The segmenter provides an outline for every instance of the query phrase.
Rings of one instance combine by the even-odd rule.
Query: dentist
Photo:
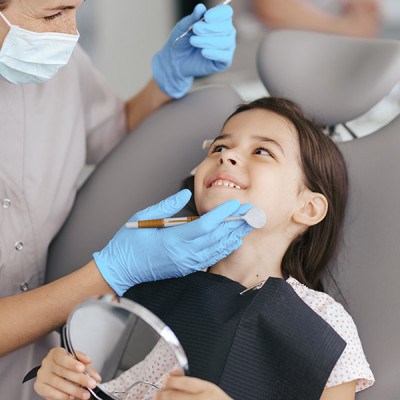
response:
[[[106,247],[95,254],[90,263],[58,281],[43,286],[48,245],[67,217],[75,198],[75,182],[85,162],[97,163],[129,132],[154,111],[173,98],[180,98],[190,89],[194,77],[225,70],[231,65],[235,44],[235,30],[232,24],[232,9],[225,5],[207,10],[203,4],[197,5],[192,14],[184,18],[176,25],[163,49],[154,56],[152,64],[153,76],[141,92],[124,103],[112,91],[77,43],[76,13],[83,0],[0,0],[0,316],[0,398],[24,400],[37,399],[30,385],[21,385],[22,378],[31,367],[37,364],[54,344],[51,337],[45,335],[64,323],[71,309],[88,296],[114,292],[121,295],[131,286],[141,282],[185,275],[207,267],[225,257],[241,245],[241,240],[251,229],[243,222],[221,223],[227,216],[240,211],[239,202],[233,201],[224,204],[192,223],[168,229],[168,233],[157,230],[127,230],[123,226]],[[132,219],[146,219],[168,217],[182,209],[190,198],[190,192],[183,191],[137,214]],[[193,31],[171,47],[174,40],[193,24]]]

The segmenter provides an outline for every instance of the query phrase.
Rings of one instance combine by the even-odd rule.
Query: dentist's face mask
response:
[[[74,35],[52,32],[38,33],[23,29],[15,25],[10,24],[1,11],[0,15],[9,26],[10,28],[0,51],[0,75],[8,81],[15,84],[38,83],[43,82],[53,77],[59,69],[67,64],[79,38],[79,34]]]

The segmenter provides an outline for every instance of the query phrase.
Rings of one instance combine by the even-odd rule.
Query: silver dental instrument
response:
[[[171,47],[172,49],[178,41],[189,33],[192,29],[194,25],[193,23],[184,33],[176,38]],[[228,4],[233,0],[226,0],[221,3],[218,5],[223,5]],[[203,21],[204,19],[204,17],[202,17],[198,22]]]
[[[132,388],[139,384],[145,384],[155,388],[158,390],[160,389],[160,387],[154,384],[147,381],[138,381],[136,382],[135,382],[126,389],[127,390],[121,391],[114,391],[111,393],[116,394],[125,394],[129,392]]]

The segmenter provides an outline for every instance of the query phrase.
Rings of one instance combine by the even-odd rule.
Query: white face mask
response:
[[[23,29],[15,25],[10,24],[1,11],[0,15],[9,26],[10,28],[0,51],[0,74],[8,81],[15,84],[36,83],[43,82],[53,77],[59,69],[67,64],[79,38],[79,32],[75,35],[51,32],[42,33],[38,33]]]

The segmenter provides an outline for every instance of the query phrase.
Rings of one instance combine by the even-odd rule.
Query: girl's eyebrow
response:
[[[283,155],[285,155],[284,151],[281,145],[275,140],[267,137],[261,136],[252,136],[251,138],[257,141],[272,143],[274,145],[280,150]],[[215,138],[211,145],[212,146],[216,141],[224,139],[230,138],[233,136],[230,134],[224,134]]]
[[[282,154],[285,155],[284,151],[280,143],[273,139],[267,137],[261,136],[253,136],[252,139],[254,139],[258,141],[264,142],[268,142],[273,144],[277,147],[278,147]]]
[[[232,135],[230,134],[223,134],[225,135],[221,135],[215,138],[211,145],[212,146],[216,141],[232,137]]]

